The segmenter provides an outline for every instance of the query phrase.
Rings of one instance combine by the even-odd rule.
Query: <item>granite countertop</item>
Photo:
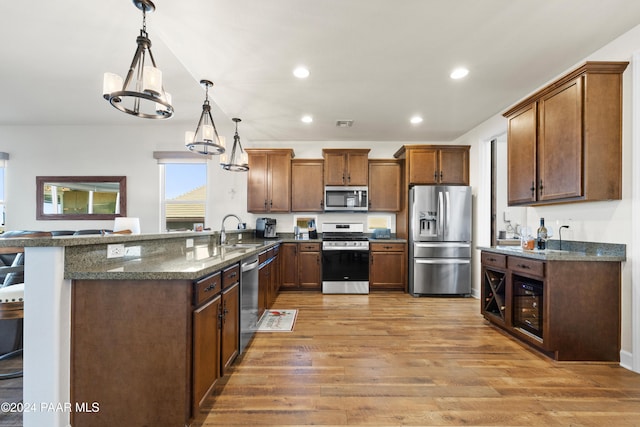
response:
[[[616,244],[592,242],[562,241],[562,250],[559,249],[559,242],[551,239],[548,243],[548,249],[544,250],[523,250],[521,246],[494,246],[486,247],[480,246],[476,248],[480,250],[507,255],[524,257],[529,258],[547,261],[560,261],[621,262],[626,261],[626,245],[622,244]]]

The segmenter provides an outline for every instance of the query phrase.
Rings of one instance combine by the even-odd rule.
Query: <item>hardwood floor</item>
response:
[[[16,378],[0,380],[0,403],[15,403],[22,402],[22,386],[23,378]],[[0,427],[22,427],[22,414],[17,412],[7,412],[0,410]],[[18,356],[0,362],[0,373],[8,373],[17,371],[22,369],[22,356]]]
[[[294,331],[289,333],[259,333],[228,376],[219,382],[208,402],[210,412],[200,414],[194,422],[195,427],[246,425],[259,426],[317,425],[346,426],[424,426],[473,425],[528,426],[640,426],[640,376],[615,364],[554,362],[489,326],[479,313],[479,303],[477,299],[414,298],[405,294],[338,295],[286,292],[278,296],[274,308],[297,308],[299,312]]]

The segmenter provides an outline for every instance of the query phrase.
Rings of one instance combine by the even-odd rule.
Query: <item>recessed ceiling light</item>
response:
[[[302,66],[297,66],[293,71],[294,76],[298,78],[303,79],[308,77],[310,73],[308,69],[306,67]]]
[[[469,70],[465,68],[462,67],[454,69],[449,76],[453,79],[460,79],[466,76],[469,72]]]
[[[307,123],[312,123],[313,121],[313,120],[312,116],[308,115],[306,115],[301,118],[301,120],[302,122]]]
[[[413,116],[412,118],[411,116],[410,123],[413,124],[418,124],[423,122],[423,118],[419,116]]]

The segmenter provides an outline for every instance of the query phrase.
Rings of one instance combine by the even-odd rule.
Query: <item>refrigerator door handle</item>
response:
[[[414,259],[415,263],[418,264],[470,264],[470,260],[468,259]]]
[[[451,209],[449,208],[451,207],[450,202],[450,195],[449,191],[445,191],[445,221],[444,228],[446,231],[448,227],[451,219],[450,214]]]
[[[440,190],[440,192],[438,192],[438,212],[437,219],[438,223],[437,227],[438,231],[437,233],[440,237],[444,235],[444,207],[443,194]]]

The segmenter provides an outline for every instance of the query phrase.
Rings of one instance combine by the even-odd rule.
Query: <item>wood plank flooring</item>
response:
[[[23,379],[20,377],[10,379],[0,380],[0,403],[15,403],[22,402],[22,389]],[[23,425],[22,420],[22,414],[17,412],[4,412],[0,410],[0,427],[20,427]],[[22,369],[22,355],[0,361],[0,373],[11,373]]]
[[[302,425],[338,426],[613,426],[640,426],[640,376],[615,364],[554,362],[490,326],[479,314],[479,300],[451,298],[414,298],[406,294],[324,295],[313,293],[285,292],[278,296],[274,308],[299,310],[294,331],[289,333],[259,333],[228,376],[219,382],[207,403],[209,411],[199,415],[194,422],[195,427],[229,426],[279,426]]]

